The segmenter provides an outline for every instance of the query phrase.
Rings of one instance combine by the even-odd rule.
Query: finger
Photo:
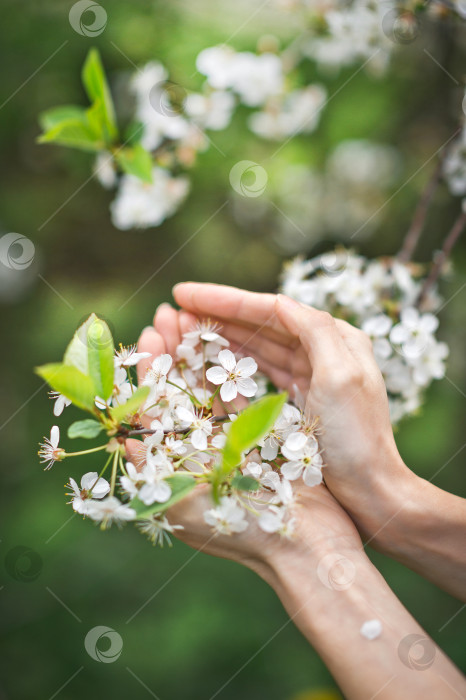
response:
[[[181,343],[181,338],[178,320],[178,313],[171,305],[164,303],[159,306],[154,317],[154,325],[156,330],[164,339],[167,353],[174,355],[177,347]]]
[[[151,366],[153,360],[158,356],[166,352],[165,342],[162,336],[151,326],[144,329],[138,341],[138,352],[147,352],[151,353],[151,357],[140,361],[137,366],[138,382],[140,383],[145,376],[147,371]]]
[[[308,358],[302,347],[295,349],[290,348],[267,338],[257,331],[253,332],[249,329],[231,324],[227,324],[223,330],[223,334],[228,340],[237,344],[238,352],[246,353],[250,353],[254,356],[259,355],[266,359],[273,365],[279,369],[285,370],[295,374],[310,374],[311,369]]]
[[[362,362],[370,361],[370,362],[374,363],[375,359],[373,351],[372,341],[366,333],[347,322],[339,319],[335,320],[338,329],[345,343],[350,351],[356,359]]]
[[[298,386],[302,383],[301,379],[295,377],[288,371],[278,368],[258,353],[254,356],[257,362],[259,370],[265,374],[272,382],[276,386],[281,389],[284,389],[290,392],[292,391],[293,385],[295,382]],[[232,341],[231,348],[233,352],[238,352],[238,347],[236,343]]]
[[[238,322],[274,331],[280,336],[289,337],[287,330],[278,319],[275,310],[275,303],[276,295],[256,293],[222,285],[194,283],[183,283],[175,286],[173,290],[174,297],[178,304],[188,311],[203,316],[213,316],[220,319],[234,319]]]
[[[194,314],[184,311],[179,311],[178,316],[179,326],[181,335],[182,335],[194,329],[198,320]]]
[[[340,371],[343,363],[348,362],[352,357],[340,334],[335,321],[330,314],[308,307],[282,295],[278,295],[276,306],[277,314],[282,322],[290,332],[300,339],[304,348],[308,354],[313,372],[321,371],[336,372]]]

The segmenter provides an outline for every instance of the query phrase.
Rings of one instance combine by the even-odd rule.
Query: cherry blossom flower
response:
[[[116,198],[110,205],[113,224],[121,230],[127,230],[133,228],[145,228],[151,226],[157,226],[174,213],[187,195],[189,188],[189,181],[184,177],[172,177],[166,169],[157,166],[152,169],[152,176],[153,180],[151,184],[144,182],[132,175],[123,175],[120,181],[118,192]]]
[[[120,350],[115,353],[115,357],[114,359],[116,367],[126,367],[134,366],[139,363],[142,359],[146,359],[152,356],[150,352],[144,352],[140,353],[136,352],[136,345],[130,345],[132,346],[125,347],[121,346]]]
[[[286,519],[288,515],[288,510],[285,508],[272,505],[258,517],[258,526],[266,533],[279,533],[287,537],[291,537],[294,532],[295,524],[295,518],[290,518]]]
[[[410,359],[414,359],[421,356],[426,347],[433,338],[433,335],[437,329],[439,322],[437,317],[430,313],[420,314],[416,308],[409,307],[402,310],[400,316],[400,323],[394,326],[390,332],[390,342],[401,347],[401,351],[406,358]]]
[[[193,410],[189,410],[181,406],[176,409],[177,415],[181,422],[182,426],[192,428],[192,432],[190,436],[191,443],[197,450],[205,450],[207,447],[207,439],[212,433],[212,424],[211,419],[202,417],[202,415]]]
[[[89,499],[103,499],[110,491],[110,484],[104,478],[100,477],[97,472],[90,472],[82,475],[80,488],[74,479],[70,478],[69,486],[72,490],[71,496],[73,496],[71,503],[74,510],[81,514],[86,514],[89,501]]]
[[[282,449],[283,454],[289,461],[284,463],[281,467],[281,472],[286,479],[291,480],[296,480],[302,476],[305,484],[310,487],[320,484],[322,481],[322,469],[323,463],[322,458],[318,451],[318,444],[316,440],[312,438],[306,440],[303,446],[295,450],[288,449],[285,445]]]
[[[154,515],[149,519],[140,521],[137,526],[140,531],[147,535],[149,539],[154,545],[158,545],[162,547],[166,542],[170,547],[172,544],[169,534],[173,533],[178,530],[182,530],[185,528],[181,525],[172,525],[164,515]]]
[[[39,453],[41,463],[47,463],[45,469],[47,470],[51,468],[56,461],[61,461],[65,456],[65,450],[59,447],[60,433],[58,426],[52,426],[50,434],[50,438],[44,438],[44,443],[41,443]]]
[[[117,497],[110,496],[102,500],[89,500],[86,509],[85,515],[89,517],[93,520],[101,523],[104,528],[108,527],[113,523],[120,525],[128,521],[136,519],[136,511],[128,505],[121,503]]]
[[[50,397],[55,400],[53,411],[54,415],[57,417],[61,415],[65,407],[69,406],[73,402],[58,392],[52,391],[48,393]]]
[[[245,518],[246,514],[245,510],[239,506],[234,497],[223,496],[220,501],[220,505],[208,510],[204,514],[205,522],[213,528],[216,533],[230,535],[234,533],[242,532],[247,529],[248,523]]]
[[[229,350],[225,349],[218,354],[218,359],[222,367],[212,367],[207,370],[206,375],[207,379],[216,385],[221,385],[220,394],[223,401],[228,402],[233,400],[237,397],[238,393],[246,397],[250,397],[254,396],[257,390],[257,385],[251,377],[257,370],[257,363],[250,357],[242,358],[237,362],[233,353]]]

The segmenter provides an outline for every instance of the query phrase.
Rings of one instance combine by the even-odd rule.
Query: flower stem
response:
[[[117,468],[119,455],[119,451],[115,451],[113,461],[111,479],[110,485],[111,487],[110,496],[114,495],[116,480],[117,472]]]
[[[65,452],[63,456],[63,458],[73,456],[78,456],[92,453],[103,450],[107,448],[107,444],[101,446],[78,452],[69,453]]]
[[[456,220],[451,230],[446,238],[441,250],[437,256],[431,270],[422,287],[416,303],[417,308],[421,308],[427,295],[437,280],[445,263],[449,256],[455,244],[466,227],[466,209],[459,216]]]

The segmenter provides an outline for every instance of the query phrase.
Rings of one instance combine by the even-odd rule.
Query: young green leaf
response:
[[[257,480],[252,477],[243,475],[237,472],[232,479],[231,486],[236,489],[244,491],[255,491],[260,488],[260,484]]]
[[[106,136],[106,140],[109,144],[115,142],[118,137],[114,106],[99,53],[96,49],[91,49],[88,54],[83,67],[82,74],[82,79],[84,87],[91,103],[93,103],[99,100],[102,106],[102,122]]]
[[[69,438],[73,439],[76,438],[84,438],[89,439],[97,437],[102,430],[104,430],[104,426],[96,420],[90,419],[84,419],[86,420],[76,421],[70,425],[67,432]]]
[[[141,386],[135,391],[125,404],[115,406],[110,409],[110,414],[113,420],[119,423],[127,417],[135,413],[146,400],[149,393],[149,387],[145,386]]]
[[[232,424],[227,436],[227,440],[223,449],[221,470],[222,474],[228,474],[241,463],[242,453],[251,448],[270,430],[278,417],[287,398],[287,392],[279,394],[270,394],[260,399],[246,408]]]
[[[95,388],[95,394],[106,401],[112,395],[114,384],[114,360],[113,362],[114,348],[113,339],[109,327],[103,320],[96,317],[92,321],[87,330],[87,341],[89,373]]]
[[[63,105],[46,110],[39,115],[39,123],[44,132],[48,131],[63,122],[77,119],[84,122],[85,120],[85,110],[83,107],[72,105]]]
[[[144,182],[149,183],[153,182],[152,173],[153,162],[151,156],[140,143],[130,147],[122,148],[115,152],[115,158],[123,171],[137,177]]]
[[[136,496],[131,500],[130,505],[136,511],[138,518],[145,519],[157,513],[163,512],[185,497],[193,490],[196,485],[196,480],[188,474],[176,474],[164,480],[170,485],[172,492],[170,499],[164,503],[155,503],[149,506],[144,505]]]
[[[86,151],[94,152],[102,150],[105,145],[96,135],[92,129],[86,115],[82,118],[71,118],[66,120],[60,121],[38,138],[38,143],[55,143],[80,149]]]
[[[64,354],[63,363],[66,365],[72,365],[85,375],[89,375],[89,366],[88,353],[87,336],[89,327],[93,324],[97,317],[95,313],[92,313],[80,327],[76,331]]]
[[[90,377],[82,373],[74,366],[58,363],[51,363],[34,369],[38,375],[45,379],[52,389],[62,394],[78,407],[93,413],[95,412],[95,405],[94,401],[95,393],[94,385]]]

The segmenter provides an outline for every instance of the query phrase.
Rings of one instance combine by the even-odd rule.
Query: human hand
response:
[[[361,542],[354,524],[323,485],[309,490],[301,481],[299,487],[295,488],[296,502],[293,507],[296,523],[295,533],[290,541],[275,534],[267,534],[258,527],[255,517],[246,532],[230,536],[213,534],[210,526],[205,523],[204,512],[213,505],[208,485],[199,485],[192,494],[168,510],[169,523],[182,525],[184,529],[175,531],[176,536],[191,546],[213,555],[235,560],[254,570],[270,582],[276,571],[288,566],[293,558],[304,556],[309,560],[315,559],[317,563],[323,557],[334,552],[348,551],[361,552]],[[140,381],[154,357],[165,352],[173,353],[182,336],[192,325],[194,318],[177,312],[164,304],[156,314],[154,327],[146,328],[140,336],[138,352],[149,352],[152,357],[139,362],[138,371]],[[139,441],[127,440],[128,459],[138,462]]]
[[[344,321],[334,319],[327,313],[312,309],[280,295],[258,294],[219,285],[187,283],[175,286],[174,295],[179,305],[189,312],[221,320],[223,335],[229,339],[235,351],[241,350],[255,358],[259,366],[278,387],[286,389],[292,394],[296,384],[306,398],[306,413],[319,416],[322,432],[318,440],[323,448],[325,482],[330,490],[349,512],[365,534],[373,535],[398,507],[398,503],[411,488],[416,477],[404,464],[398,452],[391,427],[385,384],[372,352],[371,342],[367,335]],[[185,321],[181,313],[180,323]]]

